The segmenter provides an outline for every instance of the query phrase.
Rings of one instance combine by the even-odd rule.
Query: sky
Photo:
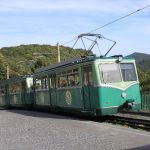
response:
[[[0,47],[6,47],[15,46],[23,44],[47,44],[54,45],[58,42],[62,45],[68,41],[73,40],[78,34],[86,33],[107,23],[118,18],[145,6],[150,4],[150,0],[0,0]],[[117,43],[110,53],[111,55],[118,54],[128,55],[134,52],[140,52],[150,54],[150,7],[146,9],[133,15],[99,30],[93,33],[102,34],[102,35],[117,42]],[[102,54],[106,52],[111,43],[104,40],[100,40],[99,46]],[[74,44],[69,42],[66,46],[71,46]],[[99,54],[98,50],[94,49],[94,53]]]

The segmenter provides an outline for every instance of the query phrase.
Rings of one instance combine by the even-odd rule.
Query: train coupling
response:
[[[131,100],[127,100],[123,105],[122,108],[126,110],[132,110],[134,106],[134,100],[133,99],[129,99]]]

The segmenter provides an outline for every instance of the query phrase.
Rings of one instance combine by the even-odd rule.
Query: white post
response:
[[[9,79],[9,66],[7,64],[7,79]]]
[[[60,47],[58,42],[57,44],[58,56],[58,62],[60,62]]]

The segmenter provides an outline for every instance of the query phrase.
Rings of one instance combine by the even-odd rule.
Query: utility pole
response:
[[[7,79],[9,79],[9,66],[7,64]]]
[[[58,62],[60,62],[60,47],[58,42],[57,44],[58,56]]]

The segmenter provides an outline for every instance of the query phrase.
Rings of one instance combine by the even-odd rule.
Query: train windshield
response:
[[[104,64],[100,64],[100,66],[99,66],[101,71],[99,72],[101,72],[102,82],[107,83],[121,82],[121,76],[119,68],[119,65],[115,63],[111,64],[110,63],[106,63]]]
[[[133,63],[121,63],[120,66],[122,74],[123,80],[126,81],[137,81],[137,78],[134,65]]]

